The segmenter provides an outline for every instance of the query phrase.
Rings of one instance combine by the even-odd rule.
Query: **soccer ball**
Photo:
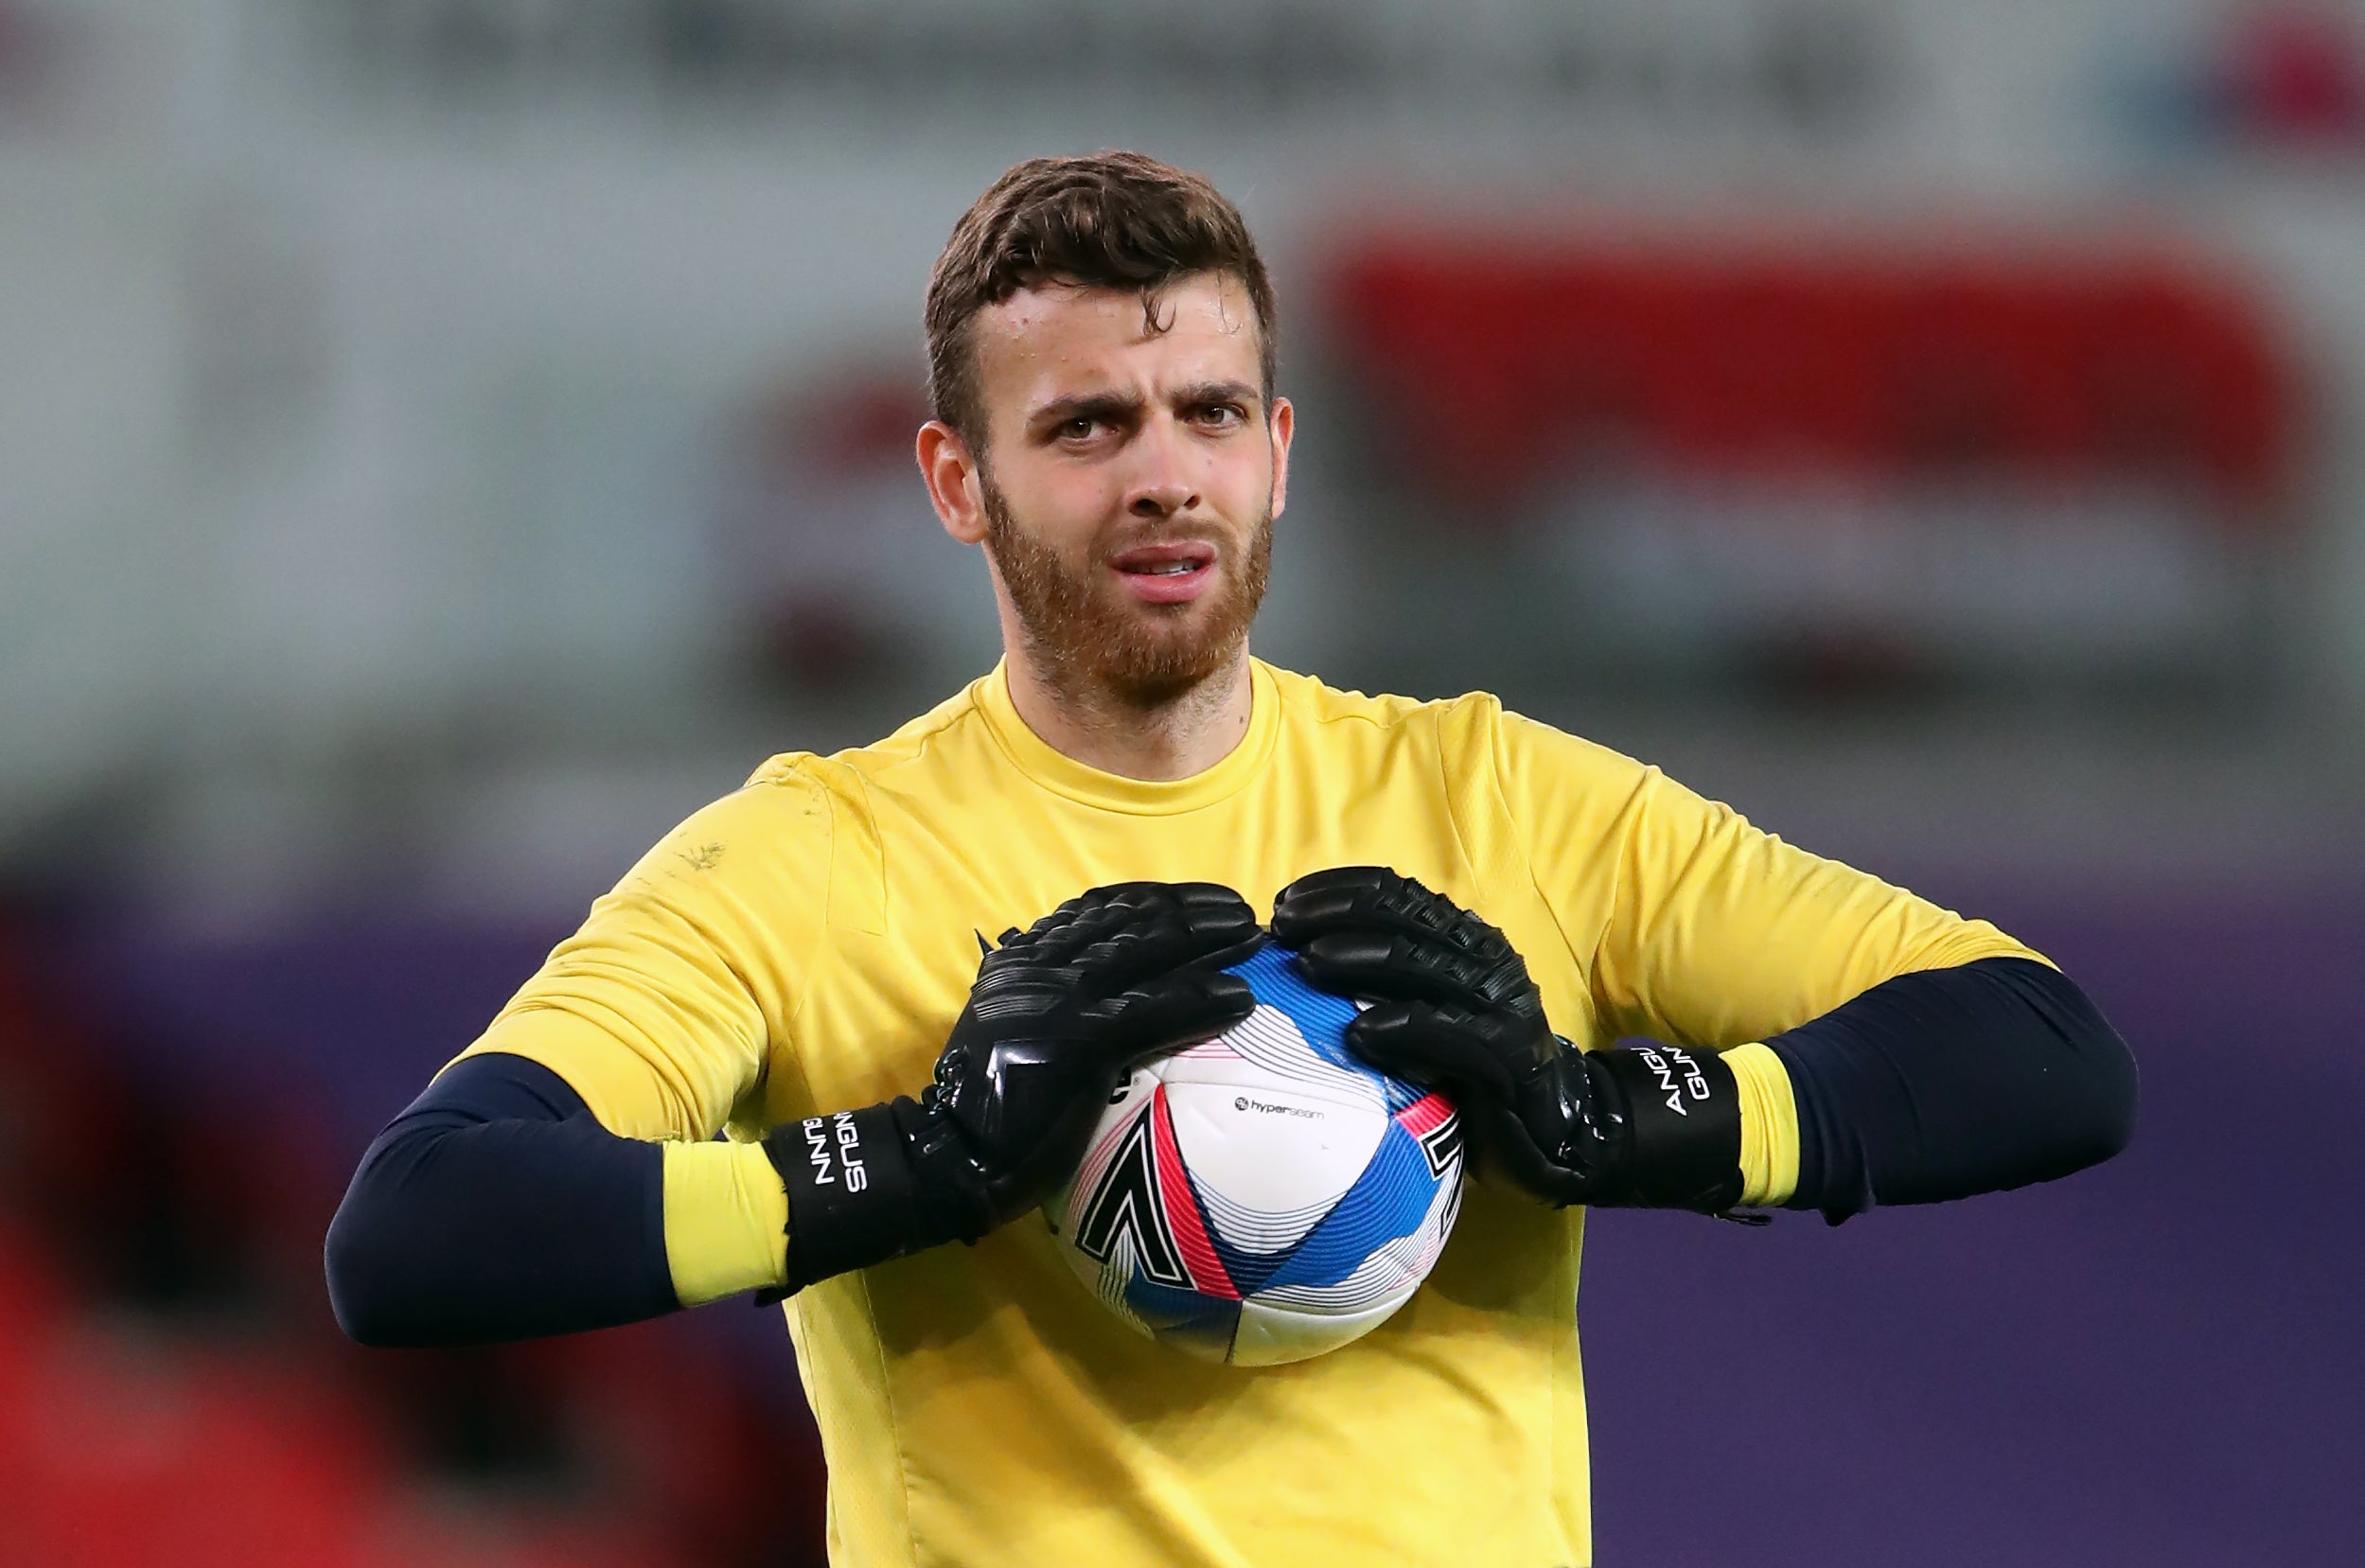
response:
[[[1409,1299],[1441,1252],[1459,1206],[1463,1161],[1457,1118],[1445,1099],[1365,1066],[1346,1051],[1342,1031],[1359,1004],[1311,986],[1286,949],[1269,943],[1230,970],[1247,979],[1259,1002],[1252,1016],[1222,1035],[1140,1067],[1117,1092],[1094,1132],[1077,1174],[1044,1211],[1069,1264],[1108,1307],[1138,1330],[1199,1357],[1244,1365],[1277,1365],[1337,1348],[1375,1328]]]

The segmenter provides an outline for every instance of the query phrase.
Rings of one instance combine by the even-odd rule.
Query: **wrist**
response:
[[[1797,1109],[1789,1076],[1779,1057],[1764,1044],[1744,1044],[1721,1054],[1721,1060],[1733,1071],[1738,1090],[1741,1123],[1740,1167],[1744,1186],[1738,1203],[1749,1207],[1780,1205],[1791,1197],[1798,1186],[1801,1147]]]
[[[918,1200],[934,1242],[957,1240],[972,1244],[1001,1223],[985,1176],[948,1108],[931,1088],[917,1101],[900,1096],[891,1106],[918,1186]]]
[[[670,1143],[663,1145],[662,1191],[663,1231],[668,1269],[677,1298],[686,1308],[754,1289],[776,1289],[785,1282],[785,1235],[788,1211],[785,1186],[761,1146],[727,1142]]]
[[[1581,1062],[1604,1132],[1613,1128],[1616,1157],[1604,1169],[1589,1201],[1606,1207],[1672,1207],[1721,1214],[1743,1196],[1741,1094],[1733,1070],[1714,1052],[1650,1042],[1582,1054]]]
[[[784,1284],[789,1293],[831,1277],[896,1258],[949,1239],[923,1200],[920,1182],[897,1113],[911,1101],[901,1101],[804,1119],[774,1129],[761,1146],[784,1186],[788,1218]]]

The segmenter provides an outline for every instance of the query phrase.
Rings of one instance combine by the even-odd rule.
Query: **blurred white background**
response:
[[[935,534],[903,445],[919,406],[918,296],[952,217],[1008,162],[1041,150],[1133,144],[1209,171],[1248,211],[1281,277],[1287,387],[1302,403],[1305,457],[1260,650],[1358,684],[1502,687],[1512,700],[1658,758],[1835,851],[2281,861],[2353,841],[2365,675],[2365,468],[2354,456],[2365,344],[2365,48],[2354,8],[2208,3],[1699,4],[901,8],[743,0],[194,0],[176,6],[7,0],[0,29],[0,862],[39,879],[101,875],[212,902],[279,902],[352,875],[530,905],[595,889],[651,833],[775,749],[868,739],[985,665],[993,639],[976,560]],[[2049,255],[2172,256],[2228,289],[2291,377],[2286,496],[2233,545],[2179,497],[2079,471],[2048,489],[2003,473],[1898,500],[1893,474],[1722,475],[1654,469],[1526,497],[1519,528],[1428,530],[1427,558],[1385,520],[1435,504],[1375,455],[1392,440],[1341,340],[1333,275],[1367,236],[1452,236],[1476,254],[1559,242],[1879,257],[1960,252],[2005,272]],[[1946,680],[1827,679],[1787,701],[1753,657],[1709,658],[1741,620],[1780,638],[1852,625],[1848,583],[1905,616]]]

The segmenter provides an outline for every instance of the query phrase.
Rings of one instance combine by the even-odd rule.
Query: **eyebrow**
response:
[[[1029,414],[1027,424],[1032,429],[1053,428],[1080,418],[1113,422],[1138,415],[1146,402],[1138,394],[1112,392],[1060,396],[1038,406]]]
[[[1028,414],[1028,428],[1037,430],[1053,428],[1079,419],[1117,422],[1138,416],[1147,401],[1138,393],[1113,391],[1057,397],[1038,406]],[[1253,384],[1235,380],[1199,382],[1176,389],[1172,399],[1179,407],[1197,407],[1214,403],[1234,402],[1253,408],[1262,404],[1262,394]]]
[[[1173,398],[1176,407],[1195,409],[1219,404],[1236,404],[1245,412],[1257,411],[1262,405],[1262,394],[1254,384],[1234,380],[1200,382],[1176,389]]]

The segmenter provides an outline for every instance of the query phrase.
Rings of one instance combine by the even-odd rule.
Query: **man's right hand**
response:
[[[1255,1007],[1247,983],[1220,968],[1259,938],[1257,916],[1233,890],[1214,884],[1138,882],[1098,888],[1068,901],[1024,932],[1012,930],[983,958],[968,1001],[921,1097],[782,1126],[766,1142],[790,1195],[788,1270],[792,1288],[950,1240],[971,1242],[1039,1204],[1071,1172],[1116,1085],[1141,1062],[1220,1032],[1245,1018]]]

